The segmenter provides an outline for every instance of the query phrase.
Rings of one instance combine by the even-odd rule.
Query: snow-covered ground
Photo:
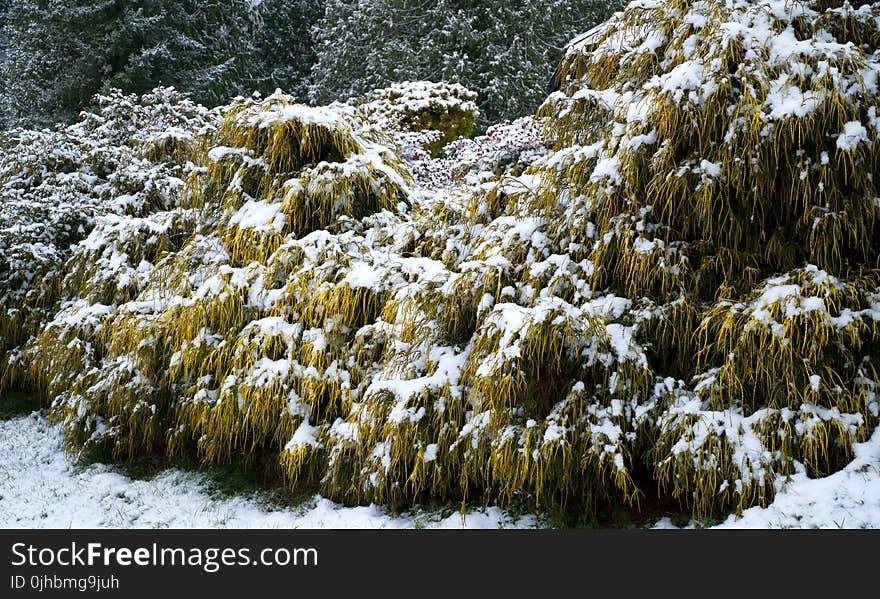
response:
[[[171,469],[149,480],[132,480],[108,465],[77,466],[71,456],[63,450],[60,431],[37,413],[0,422],[0,527],[13,528],[147,527],[344,528],[529,528],[539,526],[539,518],[525,516],[515,520],[497,507],[468,513],[463,521],[458,513],[442,517],[436,512],[390,515],[378,507],[345,507],[318,496],[300,506],[278,508],[261,496],[219,497],[210,491],[206,480],[200,474]],[[880,528],[880,429],[866,442],[855,446],[855,460],[840,472],[822,479],[809,479],[803,472],[790,477],[769,507],[747,509],[741,518],[729,517],[719,528],[776,528],[793,527],[846,528]],[[667,518],[657,523],[657,527],[673,527]]]
[[[264,497],[219,497],[210,491],[206,480],[197,473],[170,469],[149,480],[133,480],[110,466],[99,464],[81,467],[63,450],[61,432],[37,412],[0,423],[0,528],[165,528],[417,528],[465,528],[536,527],[538,519],[527,516],[515,520],[498,508],[467,512],[463,522],[459,512],[443,517],[437,512],[414,513],[392,516],[378,507],[345,507],[322,497],[315,497],[299,507],[275,507]]]
[[[720,527],[729,528],[880,528],[880,428],[876,428],[870,440],[854,446],[855,459],[841,471],[822,479],[809,479],[804,472],[793,475],[777,494],[774,502],[765,509],[758,507],[745,510],[741,518],[729,517]]]
[[[798,472],[787,480],[779,482],[780,490],[773,501],[767,508],[755,507],[744,511],[741,517],[731,516],[715,528],[880,528],[880,427],[867,442],[854,445],[855,456],[852,462],[839,472],[821,479],[811,479],[803,472]],[[656,524],[656,528],[676,528],[669,519],[665,518]]]

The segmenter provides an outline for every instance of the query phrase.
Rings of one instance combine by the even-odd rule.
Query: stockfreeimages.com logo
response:
[[[212,573],[219,571],[221,567],[249,566],[318,566],[318,553],[316,548],[265,548],[252,552],[251,548],[213,547],[207,548],[193,547],[185,549],[180,547],[160,547],[155,543],[148,547],[113,547],[94,542],[85,544],[72,543],[63,547],[37,547],[20,542],[12,545],[13,566],[181,566],[202,568],[205,572]]]

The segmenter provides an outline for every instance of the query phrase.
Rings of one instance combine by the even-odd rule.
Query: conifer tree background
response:
[[[41,125],[71,121],[95,94],[116,87],[126,92],[143,93],[160,84],[173,86],[204,105],[215,106],[236,94],[271,93],[278,87],[302,99],[320,103],[362,95],[395,82],[421,79],[465,84],[479,94],[481,128],[502,119],[511,119],[531,113],[543,99],[548,79],[570,37],[603,20],[622,3],[618,0],[574,0],[494,2],[397,0],[293,0],[226,0],[6,0],[0,7],[3,17],[0,44],[9,48],[0,61],[0,77],[7,81],[1,115],[8,125]]]
[[[8,124],[41,125],[71,121],[95,94],[116,87],[128,92],[143,93],[160,84],[173,86],[204,105],[215,106],[238,94],[269,93],[279,86],[301,95],[305,93],[305,78],[314,59],[309,31],[321,7],[317,0],[252,3],[246,0],[71,0],[9,0],[1,36],[7,50],[0,65],[0,74],[7,83],[3,113]]]
[[[419,0],[327,0],[323,18],[314,27],[317,61],[312,71],[312,99],[326,103],[335,98],[361,95],[394,82],[421,79],[459,83],[479,93],[482,126],[532,113],[544,98],[548,81],[568,41],[577,34],[604,20],[623,3],[615,0],[554,0],[547,2],[524,0],[503,1],[441,0],[434,2]]]

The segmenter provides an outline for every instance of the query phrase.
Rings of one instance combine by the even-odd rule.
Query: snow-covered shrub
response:
[[[499,188],[495,185],[500,177],[521,175],[530,165],[547,152],[543,142],[540,123],[531,117],[524,117],[512,122],[505,122],[490,126],[483,135],[454,140],[444,146],[442,155],[434,158],[423,148],[435,143],[439,136],[424,132],[418,133],[406,132],[393,136],[400,149],[402,158],[420,184],[430,189],[444,189],[450,192],[459,192],[480,187],[486,183],[485,190],[492,191],[497,198],[504,194],[506,188]],[[509,178],[508,183],[513,186],[521,185],[522,181]],[[483,202],[476,202],[481,207]]]
[[[95,98],[99,111],[82,115],[79,122],[62,129],[37,131],[18,129],[5,133],[0,161],[0,307],[0,388],[21,381],[23,364],[18,347],[49,318],[61,296],[61,277],[64,263],[71,254],[73,246],[88,235],[98,216],[110,212],[125,218],[174,207],[194,151],[193,144],[197,137],[212,120],[206,109],[185,99],[171,88],[160,88],[142,96],[126,96],[117,91]]]
[[[468,139],[461,139],[451,143],[446,149],[452,171],[460,176],[465,173],[490,172],[496,176],[509,175],[518,176],[538,158],[546,153],[539,125],[533,117],[523,117],[512,122],[506,122],[490,126],[483,135]]]
[[[306,107],[279,93],[265,100],[240,100],[221,110],[224,119],[195,143],[194,166],[177,207],[139,216],[104,215],[68,261],[62,281],[65,303],[23,354],[53,402],[53,413],[64,422],[71,444],[99,443],[125,459],[158,452],[195,454],[208,461],[240,460],[275,464],[291,484],[319,483],[327,494],[348,501],[403,501],[420,496],[457,497],[475,490],[517,501],[531,497],[552,504],[588,493],[592,497],[630,497],[636,489],[629,475],[619,401],[588,408],[596,387],[612,380],[612,366],[644,375],[644,356],[630,347],[631,330],[610,322],[619,311],[572,305],[586,297],[584,264],[569,264],[563,256],[549,254],[544,219],[506,217],[479,208],[488,191],[457,194],[413,185],[394,152],[379,144],[390,137],[376,132],[347,106]],[[566,297],[542,296],[530,286],[547,278]],[[508,177],[501,187],[520,194],[525,181]],[[626,381],[613,387],[622,398],[637,394]],[[538,454],[523,454],[516,448],[530,438]],[[479,171],[484,162],[468,158],[466,171]],[[495,152],[505,144],[487,139],[482,141]],[[596,485],[607,477],[615,482],[608,490]],[[470,148],[476,158],[489,152]]]
[[[523,203],[528,214],[546,215],[551,243],[591,262],[590,287],[644,300],[636,336],[658,377],[668,375],[678,380],[655,404],[646,421],[658,443],[644,457],[664,490],[702,514],[730,506],[741,507],[772,498],[775,477],[800,461],[813,476],[836,470],[848,460],[854,440],[862,440],[876,427],[880,305],[878,301],[879,205],[877,201],[878,151],[877,6],[816,2],[676,2],[639,0],[575,42],[556,75],[561,87],[540,109],[554,152],[539,164],[547,184]]]
[[[345,267],[348,260],[364,258],[349,230],[374,213],[380,221],[394,218],[391,212],[406,208],[408,177],[391,151],[355,131],[355,124],[344,111],[301,105],[279,92],[263,100],[238,100],[222,110],[223,120],[203,137],[179,208],[138,219],[105,216],[69,261],[64,285],[76,299],[49,324],[30,350],[40,372],[46,372],[48,390],[73,442],[104,441],[116,455],[130,458],[146,452],[196,450],[208,459],[257,456],[276,440],[290,436],[297,411],[283,415],[297,392],[312,402],[312,418],[323,418],[339,409],[358,364],[329,358],[345,351],[356,329],[378,315],[380,286]],[[104,307],[100,321],[84,331],[77,323],[99,305]],[[78,345],[68,341],[70,335],[89,345],[84,366]],[[337,382],[328,382],[329,372],[338,372]],[[351,240],[338,240],[328,229]]]
[[[196,206],[219,202],[223,212],[221,228],[234,258],[243,260],[245,255],[265,261],[289,232],[300,236],[328,226],[342,216],[361,217],[384,209],[393,210],[405,199],[406,178],[391,151],[373,141],[357,136],[346,116],[329,108],[311,107],[295,103],[292,97],[277,93],[261,101],[248,100],[228,110],[207,154],[205,172],[195,177],[195,189],[189,199]]]
[[[427,145],[426,149],[434,156],[447,144],[470,134],[479,111],[475,102],[477,94],[460,85],[422,81],[393,84],[389,87],[375,90],[368,94],[364,102],[358,106],[358,112],[362,117],[385,133],[424,132],[437,132],[437,138]]]

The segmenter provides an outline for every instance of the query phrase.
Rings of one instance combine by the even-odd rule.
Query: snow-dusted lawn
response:
[[[458,513],[445,517],[432,513],[392,516],[378,507],[343,507],[319,496],[299,507],[274,507],[263,497],[217,497],[208,490],[206,480],[196,473],[170,469],[150,480],[132,480],[108,465],[75,466],[73,459],[62,449],[60,431],[37,413],[0,422],[0,528],[130,527],[361,528],[503,528],[539,526],[539,518],[526,517],[515,520],[496,507],[468,513],[464,522]],[[853,528],[880,528],[880,428],[869,441],[856,445],[856,459],[842,471],[823,479],[808,479],[804,473],[791,477],[768,508],[751,508],[740,518],[730,517],[719,527],[776,528],[788,527]],[[660,520],[658,527],[672,526],[668,520]]]
[[[538,519],[531,517],[514,520],[498,508],[468,512],[464,522],[458,512],[443,518],[437,513],[391,516],[378,507],[343,507],[321,496],[294,508],[272,506],[262,497],[217,497],[208,491],[205,479],[196,473],[171,469],[149,480],[132,480],[112,467],[100,464],[78,467],[62,447],[61,432],[37,412],[0,423],[0,528],[124,528],[131,527],[154,528],[223,528],[463,528],[535,527]]]

